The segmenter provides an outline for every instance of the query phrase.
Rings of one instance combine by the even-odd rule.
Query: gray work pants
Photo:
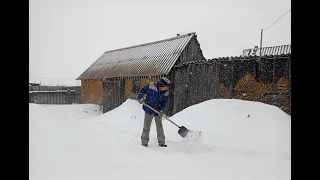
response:
[[[153,116],[155,119],[156,127],[158,143],[161,144],[165,144],[165,137],[163,129],[162,120],[163,119],[159,116],[154,116],[148,113],[145,113],[144,121],[144,125],[141,137],[141,140],[143,145],[145,144],[147,145],[149,141],[150,127],[152,122]]]

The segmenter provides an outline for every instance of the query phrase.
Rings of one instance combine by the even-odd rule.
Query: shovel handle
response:
[[[159,114],[161,112],[159,112],[152,107],[143,102],[142,103],[142,104],[151,109],[157,113]],[[179,128],[181,127],[175,123],[167,117],[165,116],[167,115],[162,116],[164,117],[173,124]]]

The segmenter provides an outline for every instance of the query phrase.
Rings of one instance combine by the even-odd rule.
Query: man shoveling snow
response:
[[[162,121],[162,117],[164,117],[170,122],[179,128],[178,133],[181,137],[186,138],[191,138],[195,136],[200,136],[201,138],[202,132],[200,131],[197,132],[188,130],[186,127],[177,125],[176,123],[171,120],[163,113],[165,109],[168,99],[169,91],[167,87],[170,83],[170,82],[167,78],[163,77],[157,82],[152,82],[141,89],[139,93],[138,98],[139,103],[143,104],[143,110],[145,111],[145,115],[143,131],[141,137],[142,145],[146,147],[148,146],[150,129],[151,124],[153,117],[155,118],[157,133],[158,142],[161,147],[168,147],[165,143],[165,136],[163,130]]]
[[[140,91],[138,95],[138,99],[139,103],[144,104],[144,102],[161,113],[158,113],[144,105],[143,104],[143,109],[145,112],[143,131],[141,137],[141,141],[143,146],[147,147],[148,145],[149,140],[150,128],[153,117],[155,118],[157,132],[157,136],[158,142],[160,147],[168,147],[165,143],[165,137],[163,129],[162,120],[162,113],[164,112],[168,99],[169,91],[167,85],[171,84],[170,83],[170,82],[167,78],[163,77],[157,82],[151,82],[147,85],[143,87]]]

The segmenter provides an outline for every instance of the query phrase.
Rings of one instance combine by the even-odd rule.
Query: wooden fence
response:
[[[81,86],[29,86],[29,103],[44,104],[73,104],[71,103],[81,104]]]
[[[215,59],[219,64],[220,70],[219,74],[220,84],[220,98],[239,99],[261,102],[279,107],[281,109],[286,113],[291,114],[291,54],[285,54],[287,55],[264,56],[259,59],[259,57],[236,57],[231,59]]]
[[[291,115],[291,54],[285,54],[287,55],[264,56],[260,59],[258,56],[242,57],[230,57],[210,59],[206,61],[202,61],[190,62],[174,67],[169,76],[172,81],[171,93],[169,107],[167,114],[172,115],[190,106],[207,100],[220,98],[229,99],[240,99],[252,101],[256,101],[274,105],[278,107],[287,113]]]

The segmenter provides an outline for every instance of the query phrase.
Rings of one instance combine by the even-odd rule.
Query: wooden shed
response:
[[[81,80],[82,94],[82,99],[83,103],[88,103],[103,104],[103,113],[113,109],[118,106],[126,100],[130,94],[136,94],[140,88],[152,81],[157,81],[161,76],[166,76],[174,83],[169,87],[170,91],[169,104],[167,110],[168,110],[167,114],[172,114],[174,105],[174,96],[177,95],[175,84],[177,82],[175,73],[173,72],[174,66],[178,67],[189,62],[194,62],[205,59],[197,39],[196,33],[187,33],[189,34],[179,35],[171,38],[119,49],[108,51],[104,53],[86,70],[76,79]]]

